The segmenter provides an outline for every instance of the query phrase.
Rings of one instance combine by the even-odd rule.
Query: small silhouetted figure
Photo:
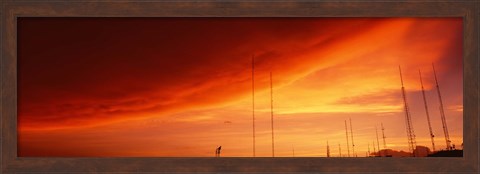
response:
[[[217,149],[216,147],[216,153],[215,151],[216,157],[220,157],[221,150],[221,146],[220,145]]]

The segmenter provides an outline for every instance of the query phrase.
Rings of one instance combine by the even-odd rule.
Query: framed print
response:
[[[303,1],[269,2],[265,1],[237,2],[184,1],[174,2],[154,1],[122,2],[4,1],[2,5],[1,58],[2,110],[2,173],[44,172],[213,172],[455,172],[478,173],[478,40],[478,2],[436,2],[424,1],[390,2],[313,2]]]

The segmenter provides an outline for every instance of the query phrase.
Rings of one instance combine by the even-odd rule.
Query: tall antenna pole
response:
[[[371,152],[370,151],[370,147],[368,142],[368,156],[370,156]]]
[[[327,157],[330,157],[330,152],[328,140],[327,141]]]
[[[388,150],[385,149],[387,149],[386,142],[385,138],[386,139],[384,132],[384,127],[382,122],[381,124],[382,136],[383,140],[383,144],[385,151],[385,155],[387,158],[388,154]]]
[[[352,147],[352,156],[356,156],[355,153],[355,146],[353,136],[353,132],[351,118],[349,118],[350,124],[351,133]]]
[[[270,80],[271,96],[271,121],[272,137],[272,157],[276,156],[274,154],[274,131],[273,114],[273,89],[272,76],[272,72],[270,72]]]
[[[377,126],[375,126],[376,131],[377,145],[379,152],[379,156],[380,154],[380,150],[381,152],[379,144],[378,131]]]
[[[384,127],[382,122],[381,125],[382,135],[383,141],[384,149],[386,149],[386,142],[385,137],[386,139],[384,132]]]
[[[347,147],[348,157],[350,157],[349,145],[348,132],[346,119],[345,121],[344,119],[345,123],[345,129],[346,133]]]
[[[339,157],[342,157],[341,148],[340,142],[338,145],[339,149]]]
[[[432,145],[432,150],[435,151],[434,135],[432,130],[431,123],[429,115],[428,106],[427,102],[424,88],[421,74],[421,72],[419,69],[419,74],[421,85],[422,91],[424,102],[425,110],[427,118],[429,129],[430,136]]]
[[[442,122],[443,130],[444,132],[447,149],[447,150],[451,150],[451,146],[450,144],[451,142],[449,136],[448,129],[445,116],[443,103],[442,99],[438,82],[434,65],[432,62],[432,67],[433,67],[436,84],[437,91],[439,99],[440,105],[440,113]]]
[[[415,155],[415,149],[416,145],[415,136],[411,119],[411,114],[410,116],[409,108],[407,102],[406,95],[404,87],[402,75],[400,65],[399,67],[400,77],[402,86],[401,91],[402,89],[402,93],[404,104],[405,118],[406,126],[408,141],[410,151],[414,157]]]
[[[254,92],[254,55],[252,55],[252,114],[253,120],[252,118],[253,124],[253,157],[255,157],[255,106],[254,108],[255,105],[254,95],[255,97]]]
[[[374,154],[376,153],[375,142],[374,140],[373,142]],[[375,154],[375,156],[376,156],[376,155]]]

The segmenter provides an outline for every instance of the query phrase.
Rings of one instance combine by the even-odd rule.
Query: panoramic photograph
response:
[[[369,158],[373,157],[463,157],[463,19],[454,17],[438,18],[374,18],[278,17],[272,18],[250,17],[210,17],[118,18],[18,17],[17,22],[18,110],[17,121],[17,153],[19,157],[273,157]]]

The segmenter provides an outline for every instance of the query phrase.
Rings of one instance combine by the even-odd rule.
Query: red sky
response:
[[[326,156],[326,140],[330,142],[332,156],[339,156],[338,144],[342,145],[342,154],[346,155],[344,120],[352,119],[355,145],[357,155],[362,157],[375,139],[375,127],[384,124],[387,148],[408,151],[398,69],[401,65],[418,146],[431,146],[418,73],[421,69],[437,149],[445,148],[432,67],[434,62],[443,98],[450,136],[454,144],[461,145],[463,138],[462,18],[18,18],[18,25],[18,152],[20,156],[213,156],[216,146],[222,145],[222,156],[252,156],[252,110],[251,57],[255,54],[255,100],[257,156],[271,156],[270,107],[269,72],[273,73],[273,99],[275,123],[275,156],[291,156],[294,147],[296,156]]]

